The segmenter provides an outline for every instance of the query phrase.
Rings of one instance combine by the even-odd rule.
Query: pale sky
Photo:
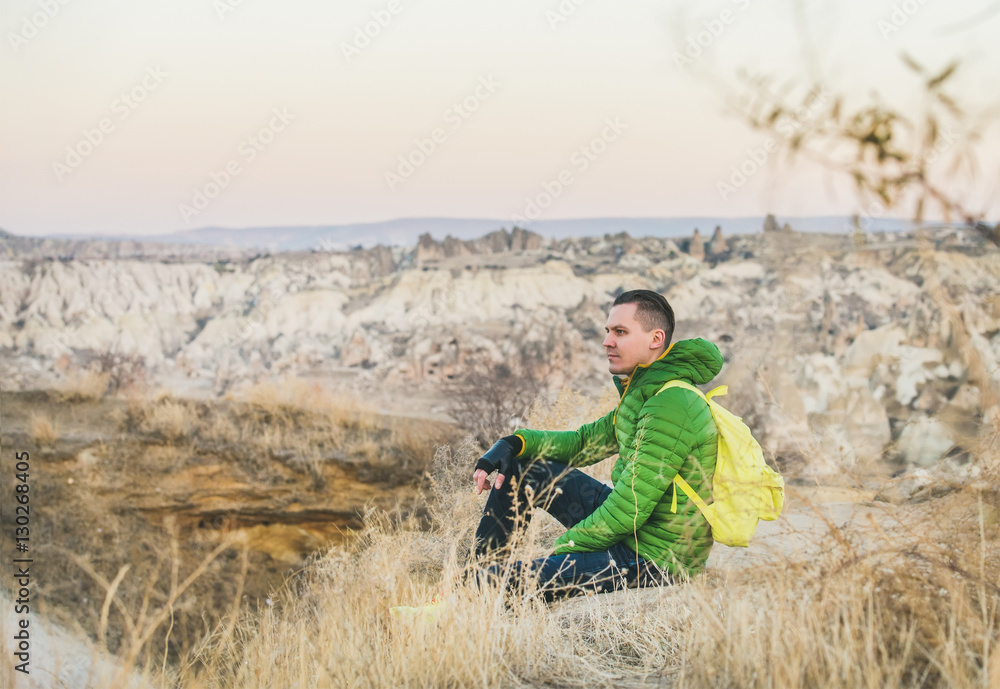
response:
[[[904,50],[935,70],[959,56],[965,60],[951,91],[979,111],[997,98],[1000,64],[994,54],[1000,19],[995,0],[847,0],[837,3],[814,0],[717,0],[683,3],[646,0],[356,0],[335,3],[316,0],[3,0],[0,17],[0,228],[16,233],[159,233],[209,226],[323,225],[419,216],[512,218],[526,213],[527,199],[553,193],[541,218],[847,214],[857,207],[849,185],[807,163],[792,169],[771,159],[726,199],[718,188],[764,139],[726,111],[724,83],[735,84],[738,69],[760,70],[803,83],[819,72],[831,89],[861,102],[875,92],[884,102],[915,107],[918,83],[898,60]],[[1000,146],[990,146],[963,200],[997,218]],[[675,58],[701,33],[702,52],[681,70]],[[420,164],[400,168],[400,155]]]

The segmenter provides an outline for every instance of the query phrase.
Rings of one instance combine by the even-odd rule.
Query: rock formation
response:
[[[780,227],[774,215],[768,214],[764,220],[763,229],[763,233],[789,233],[793,232],[791,226],[787,223],[783,226]]]
[[[502,229],[491,232],[480,238],[471,240],[462,240],[448,235],[440,242],[435,241],[429,233],[424,233],[419,237],[415,259],[416,265],[422,265],[428,261],[438,261],[443,259],[461,256],[484,254],[498,254],[539,250],[544,244],[544,239],[541,235],[515,226],[511,232]]]
[[[712,236],[706,247],[706,252],[707,256],[714,258],[726,253],[729,249],[724,237],[723,236],[721,226],[716,226]]]
[[[699,231],[696,227],[693,236],[690,242],[688,252],[692,258],[702,261],[706,258],[706,253],[704,243]]]
[[[513,251],[522,251],[537,250],[542,248],[544,240],[542,236],[534,232],[520,228],[515,226],[512,230],[510,241],[510,249]]]
[[[996,405],[1000,365],[1000,314],[994,297],[1000,274],[999,250],[973,230],[942,230],[930,255],[910,235],[873,236],[861,251],[848,236],[790,233],[777,243],[760,234],[722,238],[718,229],[707,249],[717,260],[701,262],[695,236],[685,254],[670,239],[616,235],[558,240],[533,251],[539,235],[501,230],[476,240],[436,241],[425,234],[415,247],[334,252],[298,252],[220,261],[210,252],[207,259],[37,259],[37,246],[0,261],[0,374],[6,389],[52,387],[108,349],[132,352],[145,358],[150,380],[163,387],[212,395],[257,379],[290,375],[339,376],[384,390],[433,389],[437,378],[460,375],[469,356],[484,353],[498,360],[532,348],[551,377],[594,392],[608,385],[600,354],[606,310],[618,291],[637,288],[657,289],[669,299],[678,317],[678,337],[702,336],[719,343],[727,362],[719,382],[731,384],[730,406],[758,432],[770,457],[803,473],[830,474],[877,460],[923,467],[943,456],[964,457],[984,413]],[[924,288],[922,276],[933,269],[944,287],[933,294]],[[491,256],[489,264],[464,263],[478,254]],[[450,253],[462,265],[440,264]],[[953,336],[956,327],[968,328],[965,339]],[[720,240],[730,251],[716,254]],[[962,313],[957,324],[948,313]]]

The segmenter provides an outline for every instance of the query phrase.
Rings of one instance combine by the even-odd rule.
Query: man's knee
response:
[[[523,469],[521,480],[538,495],[544,492],[554,492],[558,482],[567,472],[567,468],[565,464],[540,460],[534,460]]]

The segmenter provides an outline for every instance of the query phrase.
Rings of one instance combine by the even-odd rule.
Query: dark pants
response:
[[[500,489],[491,489],[476,534],[476,556],[485,556],[506,547],[513,533],[516,515],[520,516],[521,526],[525,526],[530,518],[530,506],[542,507],[568,529],[594,512],[613,491],[610,487],[578,470],[558,462],[534,461],[506,479]],[[602,551],[549,556],[526,563],[515,562],[508,578],[511,587],[517,587],[524,581],[525,567],[538,577],[540,588],[546,600],[587,591],[600,592],[639,586],[653,586],[673,583],[668,574],[642,558],[628,547],[620,542]],[[477,579],[502,576],[502,565],[494,564],[477,573]],[[514,482],[518,488],[515,501]]]

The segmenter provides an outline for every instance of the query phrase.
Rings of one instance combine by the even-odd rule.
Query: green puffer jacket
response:
[[[665,383],[676,378],[697,385],[708,383],[720,372],[723,360],[717,347],[703,338],[676,342],[649,366],[639,365],[625,383],[613,377],[621,398],[617,407],[602,418],[570,431],[547,431],[520,429],[514,432],[525,442],[519,457],[555,460],[576,467],[591,465],[617,452],[619,456],[612,471],[613,492],[597,510],[556,539],[555,554],[601,551],[621,541],[641,556],[677,576],[692,576],[702,570],[713,542],[710,525],[697,508],[672,481],[678,472],[702,498],[709,501],[717,453],[717,431],[708,405],[692,391],[674,387],[656,394]],[[671,503],[675,498],[677,510],[671,514]]]

